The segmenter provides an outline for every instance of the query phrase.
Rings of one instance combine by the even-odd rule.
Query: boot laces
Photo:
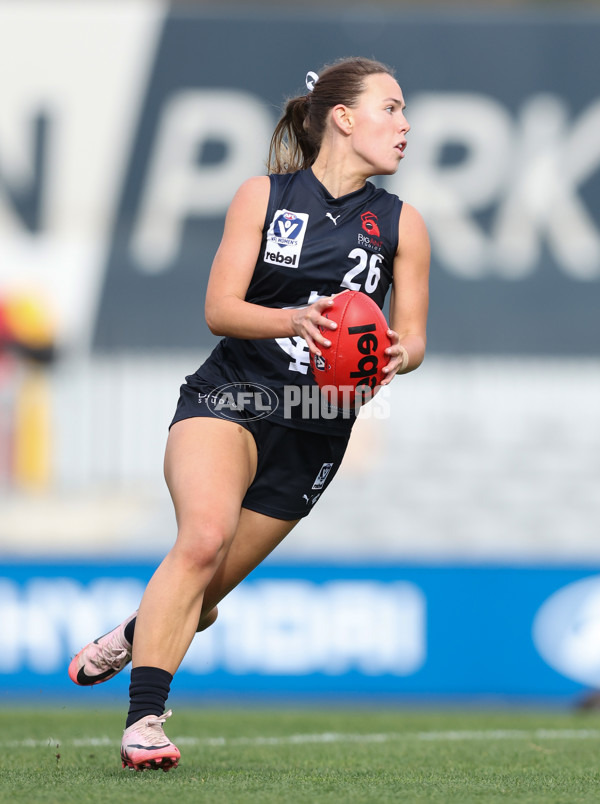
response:
[[[120,640],[120,633],[118,630],[111,639],[97,645],[97,655],[92,662],[99,667],[109,666],[111,667],[116,666],[124,660],[128,656],[129,650]]]
[[[160,745],[166,740],[170,742],[164,733],[163,726],[165,722],[172,714],[172,710],[169,710],[160,716],[148,716],[144,723],[139,723],[139,733],[148,744],[153,745]]]

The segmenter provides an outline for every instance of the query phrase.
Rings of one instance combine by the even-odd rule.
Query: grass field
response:
[[[149,804],[155,802],[234,804],[241,802],[289,804],[416,802],[566,802],[600,802],[600,715],[528,712],[431,711],[354,709],[207,709],[179,707],[168,724],[167,732],[183,753],[180,765],[175,771],[138,773],[120,769],[119,752],[123,715],[120,711],[71,709],[38,710],[6,709],[1,713],[0,802],[53,802]]]

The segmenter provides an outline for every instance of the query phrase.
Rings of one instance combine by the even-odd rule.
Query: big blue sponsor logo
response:
[[[256,689],[271,689],[274,678],[291,691],[301,678],[305,687],[318,691],[324,677],[357,677],[369,688],[373,679],[385,676],[401,678],[417,673],[426,662],[426,607],[422,591],[416,584],[402,580],[384,583],[375,579],[339,577],[322,583],[308,577],[271,577],[267,576],[242,583],[220,606],[219,623],[196,637],[178,673],[178,689],[187,689],[193,676],[209,676],[229,690],[242,689],[241,676],[254,676]],[[70,659],[86,643],[109,630],[138,607],[146,582],[124,567],[103,567],[99,577],[93,577],[94,566],[84,568],[83,578],[77,569],[64,566],[24,578],[0,577],[0,616],[6,627],[0,631],[0,675],[4,690],[34,688],[37,683],[69,694],[78,692],[65,673]]]

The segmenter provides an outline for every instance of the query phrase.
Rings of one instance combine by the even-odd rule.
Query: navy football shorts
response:
[[[242,502],[242,507],[265,515],[284,520],[294,520],[307,516],[326,489],[338,470],[347,447],[350,434],[333,435],[308,431],[281,425],[267,418],[254,418],[245,411],[228,411],[226,418],[244,427],[253,435],[257,449],[257,468],[255,477]],[[176,411],[170,426],[177,422],[188,418],[201,417],[225,418],[216,414],[212,406],[206,404],[206,398],[216,389],[195,374],[186,378],[186,383],[182,385]]]

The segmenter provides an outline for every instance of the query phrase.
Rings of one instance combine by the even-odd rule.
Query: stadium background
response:
[[[406,162],[384,185],[421,209],[433,239],[429,357],[418,372],[398,380],[357,425],[346,464],[325,499],[267,562],[222,605],[220,623],[197,640],[178,678],[178,693],[201,698],[369,697],[405,701],[455,700],[547,701],[570,706],[600,684],[600,422],[600,324],[600,99],[597,93],[599,12],[592,4],[445,8],[304,3],[302,7],[181,4],[149,2],[0,1],[0,117],[0,668],[2,696],[88,701],[66,678],[67,660],[79,646],[129,613],[174,535],[174,520],[160,470],[167,426],[183,376],[196,368],[214,341],[203,324],[203,291],[228,202],[241,179],[263,170],[269,134],[285,96],[302,90],[306,71],[345,54],[372,55],[396,67],[412,127]],[[125,692],[126,676],[92,693],[96,701]]]

